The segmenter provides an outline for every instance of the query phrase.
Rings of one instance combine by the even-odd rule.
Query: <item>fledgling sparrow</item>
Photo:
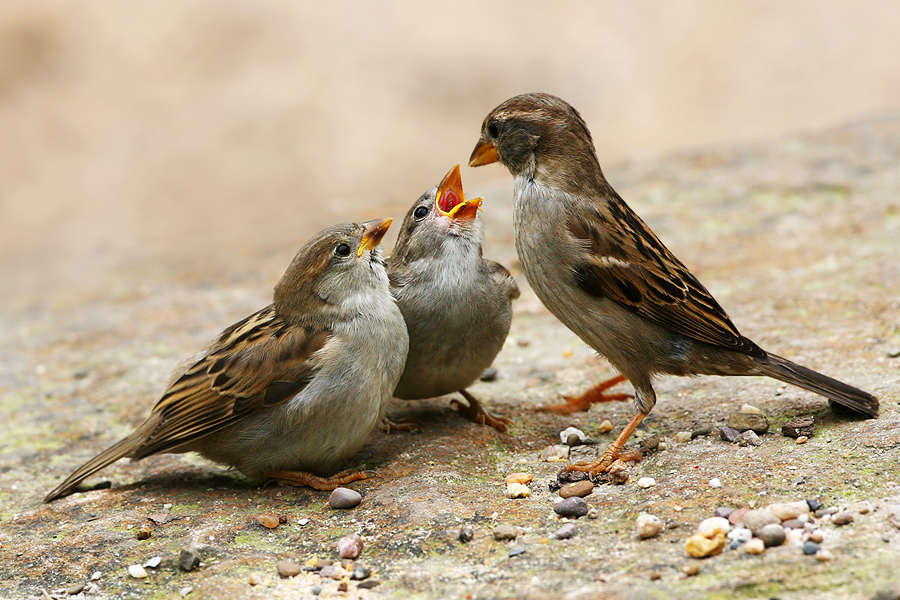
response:
[[[652,382],[655,375],[764,375],[813,391],[866,417],[878,416],[878,400],[868,393],[767,352],[742,335],[705,287],[661,242],[609,185],[599,166],[589,130],[577,111],[562,99],[546,94],[525,94],[505,101],[487,115],[469,163],[473,167],[500,161],[515,178],[514,242],[528,280],[544,305],[578,336],[610,361],[634,386],[637,412],[600,460],[569,467],[594,474],[606,470],[616,460],[629,436],[656,403]]]
[[[324,479],[361,448],[374,426],[382,419],[405,363],[408,346],[406,324],[390,292],[384,259],[378,245],[392,219],[380,219],[365,223],[336,225],[317,234],[302,247],[275,288],[273,303],[231,326],[177,368],[148,418],[131,434],[84,464],[44,498],[45,503],[71,492],[82,480],[124,456],[137,460],[153,454],[195,451],[211,460],[235,468],[248,476],[273,478],[281,482],[325,489],[366,477],[363,473],[348,473]]]
[[[403,222],[392,254],[387,260],[392,292],[407,323],[410,348],[405,368],[394,393],[395,397],[409,400],[435,397],[459,391],[470,404],[453,401],[461,412],[477,422],[505,431],[509,420],[486,412],[478,401],[464,389],[475,382],[501,350],[510,328],[512,312],[511,301],[519,296],[518,287],[509,272],[500,264],[482,257],[483,230],[478,214],[482,198],[465,200],[458,164],[447,174],[439,185],[427,191],[412,205]]]

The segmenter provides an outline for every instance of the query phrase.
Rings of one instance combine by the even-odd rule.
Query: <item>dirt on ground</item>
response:
[[[2,462],[0,476],[0,597],[170,598],[299,598],[319,593],[322,598],[854,598],[897,597],[900,530],[890,511],[900,503],[900,240],[900,117],[890,116],[748,146],[714,148],[641,162],[607,165],[606,175],[627,201],[711,290],[744,334],[763,347],[872,392],[881,399],[881,417],[869,421],[833,415],[821,397],[762,378],[661,378],[658,405],[637,431],[635,442],[657,433],[667,444],[631,467],[629,484],[599,486],[586,499],[598,517],[577,519],[572,539],[555,539],[563,521],[554,513],[551,486],[562,464],[537,459],[567,426],[577,426],[600,443],[574,452],[584,457],[607,444],[632,413],[630,402],[598,406],[585,413],[562,417],[535,410],[611,375],[611,368],[541,307],[524,280],[508,342],[496,360],[497,380],[475,384],[469,391],[513,422],[506,434],[466,421],[450,408],[448,398],[396,403],[393,414],[418,418],[422,432],[386,434],[378,430],[348,467],[372,469],[378,476],[352,485],[364,498],[353,510],[330,510],[325,492],[261,485],[191,455],[168,455],[115,464],[88,481],[110,485],[43,505],[41,497],[77,466],[130,431],[147,413],[175,364],[226,326],[268,303],[275,274],[212,276],[205,280],[132,272],[93,292],[33,299],[6,313],[0,343],[6,350],[0,367]],[[753,507],[805,498],[850,511],[856,520],[842,527],[822,525],[831,560],[823,563],[787,544],[754,556],[734,549],[703,560],[687,557],[684,542],[717,507]],[[355,563],[373,569],[370,578],[343,583],[309,572],[283,579],[275,569],[279,560],[337,559],[337,539],[357,532],[364,538],[364,550]],[[520,273],[511,244],[511,180],[498,169],[497,184],[483,188],[488,253]],[[773,424],[757,448],[720,441],[718,431],[745,402],[760,408]],[[802,414],[815,416],[816,430],[804,445],[780,434],[782,423]],[[507,499],[504,477],[511,472],[533,473],[530,498]],[[634,519],[647,511],[665,523],[661,536],[639,541]],[[203,564],[189,573],[178,566],[181,549],[198,548]],[[519,528],[515,541],[495,541],[492,529],[505,522]],[[130,576],[127,567],[161,558],[142,580]],[[269,530],[257,522],[263,514],[285,517],[286,523]],[[676,434],[705,428],[712,432],[678,444]],[[462,544],[459,531],[472,526],[474,539]],[[616,426],[612,433],[599,431],[605,418]],[[654,487],[638,487],[640,477],[653,477]]]

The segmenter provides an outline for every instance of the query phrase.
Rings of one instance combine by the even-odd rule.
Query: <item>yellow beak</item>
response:
[[[499,160],[499,155],[497,150],[493,143],[481,138],[473,151],[468,164],[471,167],[476,167],[494,163]]]
[[[466,201],[461,181],[460,168],[457,164],[444,178],[439,186],[436,198],[437,209],[443,214],[454,220],[467,219],[474,219],[482,203],[481,197]]]
[[[382,218],[373,220],[363,223],[364,230],[357,253],[358,257],[362,255],[364,251],[373,249],[378,245],[392,223],[392,218]]]

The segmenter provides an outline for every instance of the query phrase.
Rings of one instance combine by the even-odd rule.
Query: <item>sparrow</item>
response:
[[[345,459],[355,454],[384,415],[405,363],[408,346],[407,326],[390,292],[385,262],[378,245],[391,223],[391,218],[333,226],[315,235],[301,248],[274,289],[274,302],[224,330],[202,350],[177,367],[148,418],[129,435],[80,467],[44,498],[45,503],[72,492],[81,481],[124,456],[137,460],[153,454],[196,452],[215,462],[235,468],[249,477],[269,477],[284,484],[307,485],[324,491],[367,476],[363,473],[343,473],[327,479]]]
[[[607,470],[620,455],[627,439],[657,401],[652,382],[657,375],[763,375],[815,392],[869,419],[878,415],[878,400],[868,393],[770,353],[739,333],[729,317],[699,280],[668,249],[607,182],[601,170],[590,133],[583,119],[573,107],[556,96],[538,93],[516,96],[502,103],[487,116],[469,163],[470,167],[499,162],[515,177],[514,235],[516,248],[528,281],[543,304],[572,331],[603,356],[634,386],[636,412],[619,436],[597,461],[572,465],[568,469],[597,474]]]
[[[458,392],[468,401],[468,406],[455,399],[451,403],[474,421],[505,431],[510,420],[486,412],[478,400],[465,390],[489,367],[501,349],[509,332],[512,314],[511,301],[519,296],[518,286],[508,270],[498,263],[482,257],[483,229],[478,214],[483,198],[465,199],[458,164],[435,186],[418,198],[406,214],[393,251],[387,262],[391,289],[408,327],[410,349],[404,369],[394,393],[395,397],[408,400],[427,398]]]

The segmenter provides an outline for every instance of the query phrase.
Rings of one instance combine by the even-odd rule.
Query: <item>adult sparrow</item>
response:
[[[528,280],[545,306],[584,341],[607,358],[634,386],[636,413],[600,460],[569,467],[594,474],[606,470],[616,460],[629,436],[657,402],[652,383],[655,375],[765,375],[817,393],[868,418],[878,414],[878,399],[865,392],[767,352],[741,334],[705,287],[661,242],[609,185],[599,166],[589,130],[577,111],[563,100],[547,94],[527,94],[509,99],[493,110],[482,123],[481,136],[468,163],[473,167],[500,161],[515,178],[514,242]]]
[[[458,164],[444,178],[438,186],[433,187],[416,200],[405,217],[392,254],[387,261],[392,292],[407,323],[410,347],[405,368],[394,393],[395,397],[412,400],[439,396],[459,391],[468,402],[452,401],[461,412],[477,422],[505,431],[509,420],[486,412],[478,400],[464,389],[475,382],[500,351],[509,332],[512,314],[511,301],[520,295],[513,277],[501,264],[482,258],[482,224],[477,214],[482,202],[481,198],[465,199]]]
[[[122,457],[137,460],[153,454],[195,451],[215,462],[234,467],[246,475],[273,478],[281,482],[325,489],[366,477],[361,473],[346,473],[327,479],[345,459],[356,453],[385,413],[406,359],[408,340],[405,322],[390,293],[385,263],[378,245],[392,219],[380,219],[365,223],[336,225],[317,234],[301,248],[274,290],[274,302],[226,329],[197,354],[179,365],[148,418],[131,434],[84,464],[44,498],[46,503],[71,492],[84,479]]]

